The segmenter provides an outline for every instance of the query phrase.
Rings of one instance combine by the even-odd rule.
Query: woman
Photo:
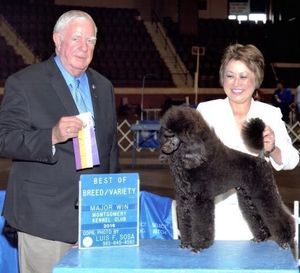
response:
[[[246,45],[236,44],[228,47],[223,56],[219,72],[220,82],[227,97],[224,99],[219,99],[201,103],[197,107],[207,122],[214,130],[223,143],[229,147],[247,153],[252,154],[245,145],[241,137],[241,130],[244,122],[251,118],[259,117],[265,122],[266,127],[263,133],[264,143],[264,148],[266,159],[270,161],[275,170],[292,169],[299,163],[299,155],[297,150],[293,146],[283,121],[280,109],[253,99],[253,94],[256,89],[260,87],[264,76],[264,58],[261,52],[253,45]],[[216,198],[216,239],[244,240],[253,238],[253,236],[244,220],[238,207],[237,197],[234,188],[232,191]]]

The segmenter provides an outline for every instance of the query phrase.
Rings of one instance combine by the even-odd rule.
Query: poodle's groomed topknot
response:
[[[161,125],[177,133],[183,132],[188,133],[194,133],[200,130],[199,126],[201,126],[202,131],[204,129],[209,132],[209,128],[207,124],[204,120],[203,118],[197,110],[188,106],[181,105],[179,106],[173,106],[169,109],[166,112],[163,117],[161,121]]]

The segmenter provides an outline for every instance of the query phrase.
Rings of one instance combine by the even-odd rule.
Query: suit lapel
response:
[[[100,92],[100,88],[102,88],[98,85],[96,83],[90,70],[88,69],[86,72],[88,79],[91,95],[92,102],[94,113],[95,119],[98,119],[102,117],[101,110],[104,107],[101,107],[102,99],[101,101]],[[97,120],[96,120],[94,121],[99,123],[101,121]]]
[[[106,123],[105,102],[101,96],[101,85],[99,81],[95,81],[93,77],[93,73],[88,69],[86,73],[88,77],[91,95],[94,112],[95,122],[95,130],[97,142],[98,150],[101,155],[101,134],[105,135],[106,126],[104,126]]]
[[[75,103],[73,99],[69,89],[62,75],[54,61],[53,57],[49,59],[48,66],[50,73],[51,71],[51,76],[50,80],[54,91],[55,91],[61,102],[64,106],[69,116],[70,115],[78,115],[79,113]]]

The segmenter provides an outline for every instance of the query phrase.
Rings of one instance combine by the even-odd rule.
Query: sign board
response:
[[[248,15],[250,12],[250,6],[249,1],[245,1],[247,2],[229,2],[229,14],[232,15]]]
[[[205,49],[206,49],[205,47],[193,46],[192,47],[192,55],[197,55],[204,56],[205,54]]]
[[[136,173],[121,173],[117,174],[95,174],[81,175],[79,185],[79,236],[78,241],[80,249],[88,248],[101,247],[128,246],[137,246],[139,243],[139,175]]]

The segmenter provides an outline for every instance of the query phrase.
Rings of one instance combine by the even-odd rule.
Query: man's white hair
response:
[[[93,23],[95,31],[95,37],[97,33],[97,28],[95,23],[92,17],[87,13],[83,11],[77,10],[70,10],[61,15],[54,26],[53,33],[62,33],[65,28],[71,21],[79,19],[85,19],[89,20]]]

